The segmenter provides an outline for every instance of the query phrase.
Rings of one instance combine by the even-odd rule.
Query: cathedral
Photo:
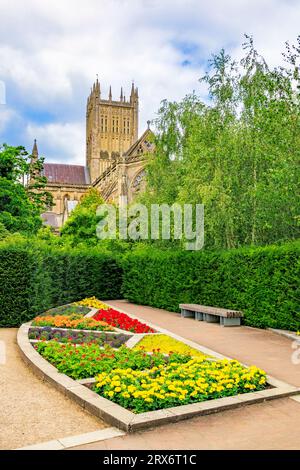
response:
[[[97,77],[87,101],[86,116],[86,166],[52,163],[44,163],[43,175],[48,179],[46,189],[53,195],[53,206],[42,215],[45,223],[57,230],[64,224],[70,213],[88,189],[92,187],[98,189],[104,200],[118,204],[126,199],[129,204],[144,187],[146,155],[154,151],[153,136],[148,123],[148,127],[139,138],[138,133],[139,102],[138,89],[132,84],[130,96],[127,100],[121,87],[120,100],[113,100],[110,86],[108,99],[102,98],[100,84]],[[38,158],[38,149],[35,141],[32,153],[33,158]]]

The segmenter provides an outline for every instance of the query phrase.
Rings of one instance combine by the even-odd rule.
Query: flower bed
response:
[[[110,372],[117,368],[120,369],[141,370],[150,369],[155,366],[165,365],[169,362],[176,361],[182,363],[187,362],[191,357],[177,354],[173,354],[167,357],[160,353],[149,355],[141,351],[134,351],[124,346],[116,351],[109,347],[105,347],[104,351],[100,349],[98,345],[90,345],[84,344],[77,348],[72,344],[69,343],[65,345],[60,344],[55,341],[41,342],[34,345],[35,349],[47,360],[57,368],[59,372],[63,373],[75,379],[81,379],[93,377],[102,372]]]
[[[230,396],[251,391],[256,391],[265,388],[266,380],[265,372],[255,367],[246,368],[237,361],[221,360],[213,361],[197,358],[185,363],[172,362],[168,365],[158,365],[147,371],[135,370],[131,368],[123,369],[119,368],[111,371],[104,371],[96,377],[97,382],[93,389],[99,394],[136,413],[150,411]]]
[[[101,309],[103,310],[109,308],[109,306],[103,302],[99,300],[95,297],[93,295],[93,297],[82,299],[84,300],[79,301],[74,303],[74,305],[79,306],[84,306]]]
[[[113,331],[113,328],[106,323],[101,321],[98,321],[93,318],[85,318],[79,315],[72,315],[68,316],[60,315],[55,316],[40,316],[35,318],[32,323],[33,326],[47,326],[63,328],[83,329],[103,331]]]
[[[110,307],[93,297],[68,306],[60,307],[35,318],[29,331],[29,338],[42,340],[34,344],[34,348],[60,372],[74,379],[96,378],[96,383],[92,383],[92,389],[98,394],[114,402],[135,413],[140,413],[221,398],[264,389],[267,385],[265,372],[253,366],[248,368],[237,361],[224,359],[220,360],[210,357],[178,340],[163,334],[150,334],[156,331],[144,323]],[[117,328],[133,333],[147,333],[137,345],[132,349],[123,345],[131,335],[110,332]],[[93,317],[84,317],[81,308],[100,308]],[[94,331],[88,332],[77,331],[82,329]],[[68,328],[64,331],[58,328]]]
[[[75,305],[69,304],[62,306],[53,308],[43,313],[39,314],[39,316],[48,316],[65,315],[69,316],[70,315],[77,314],[81,316],[83,316],[87,314],[91,309],[89,307],[81,305]]]
[[[152,328],[136,319],[131,318],[126,314],[118,311],[112,308],[108,308],[110,309],[104,310],[100,309],[93,317],[95,320],[104,321],[109,324],[120,329],[136,333],[153,333],[154,331]]]
[[[202,357],[205,355],[200,351],[195,349],[169,336],[162,334],[157,334],[155,335],[148,335],[141,339],[141,341],[133,348],[136,350],[144,350],[148,352],[152,352],[157,351],[168,354],[174,352],[178,353],[191,355],[193,357]]]
[[[55,340],[61,343],[66,343],[81,344],[86,343],[93,344],[91,343],[97,344],[100,346],[108,345],[114,348],[118,348],[126,342],[131,336],[120,333],[112,334],[114,333],[98,332],[94,331],[90,332],[74,330],[61,330],[47,326],[40,328],[30,327],[28,335],[29,339],[34,340],[40,340],[44,341]]]

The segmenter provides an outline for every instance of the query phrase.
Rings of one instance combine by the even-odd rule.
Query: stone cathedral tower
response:
[[[86,118],[86,165],[81,165],[58,163],[44,163],[43,175],[48,179],[46,188],[53,196],[53,206],[43,214],[44,223],[52,226],[57,232],[67,219],[70,213],[88,190],[94,188],[99,191],[105,201],[112,202],[119,204],[131,203],[134,199],[145,187],[146,163],[148,154],[154,152],[154,136],[150,128],[150,121],[148,121],[148,127],[139,138],[138,135],[138,114],[139,102],[138,91],[132,83],[130,98],[126,100],[122,90],[118,101],[112,100],[112,93],[110,87],[108,99],[101,99],[100,83],[97,79],[92,88],[87,101]],[[37,145],[35,141],[32,153],[32,160],[38,159]]]
[[[91,183],[93,183],[108,167],[128,150],[138,138],[138,90],[132,85],[129,101],[127,101],[121,87],[120,99],[116,101],[112,99],[111,87],[110,87],[108,99],[102,99],[100,85],[98,77],[92,88],[87,101],[86,124],[86,165],[89,171]]]

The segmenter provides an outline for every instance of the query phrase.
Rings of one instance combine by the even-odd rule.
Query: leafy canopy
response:
[[[40,215],[52,202],[52,196],[45,190],[46,182],[46,178],[41,176],[41,172],[43,164],[43,159],[38,159],[31,163],[31,157],[23,146],[15,147],[4,144],[0,148],[0,222],[8,232],[20,232],[28,234],[36,233],[42,223]]]
[[[147,204],[154,203],[201,203],[205,205],[205,248],[231,248],[246,245],[263,245],[299,237],[299,200],[298,193],[300,149],[300,78],[299,73],[300,51],[300,36],[296,46],[287,45],[284,54],[285,66],[271,68],[255,49],[252,37],[246,36],[243,59],[238,64],[223,50],[211,59],[208,72],[199,80],[208,87],[209,102],[205,102],[195,93],[188,95],[180,102],[163,101],[156,122],[157,131],[156,150],[150,161],[147,171],[147,191],[140,199]]]
[[[61,230],[61,235],[64,240],[68,240],[72,245],[76,245],[79,243],[86,243],[94,245],[98,242],[96,234],[96,227],[101,218],[95,214],[98,206],[104,203],[103,199],[95,188],[90,188],[73,210]]]

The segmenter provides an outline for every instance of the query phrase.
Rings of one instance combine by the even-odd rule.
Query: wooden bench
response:
[[[179,306],[181,310],[181,316],[185,318],[194,318],[199,321],[205,321],[211,323],[220,323],[221,326],[241,326],[241,318],[243,317],[243,313],[240,311],[226,309],[200,305],[196,304],[180,304]]]

